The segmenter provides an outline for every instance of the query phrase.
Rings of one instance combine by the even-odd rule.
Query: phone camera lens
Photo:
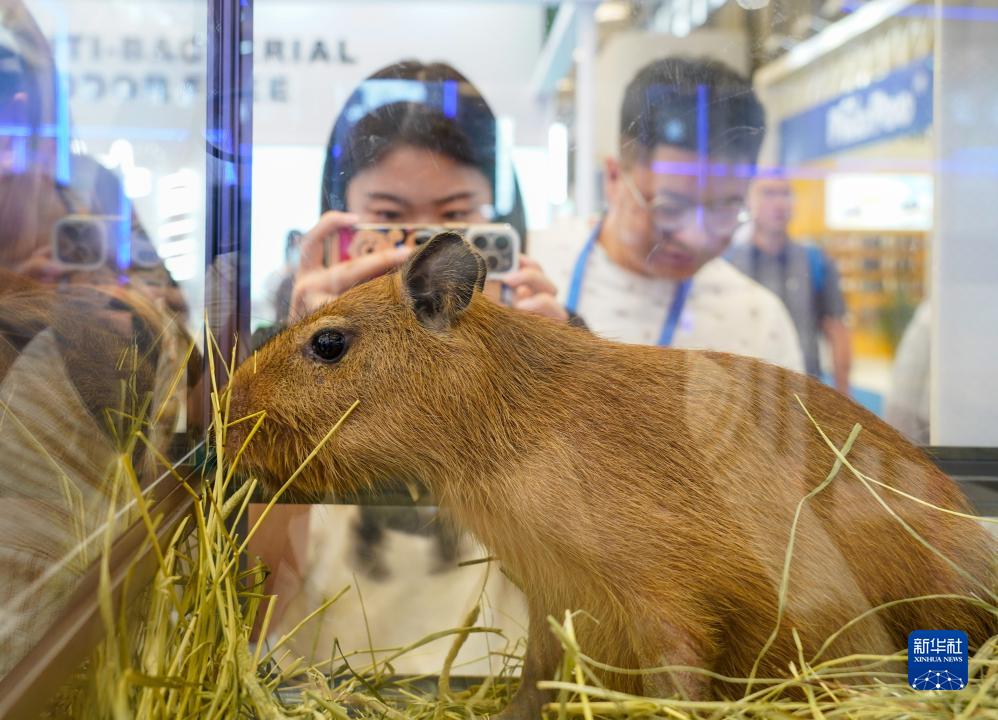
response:
[[[485,249],[488,244],[487,237],[479,235],[473,239],[473,243],[477,248],[481,249]]]
[[[496,247],[500,250],[506,250],[509,246],[510,242],[510,238],[505,235],[500,235],[496,237],[495,243]]]
[[[488,270],[493,271],[497,268],[499,263],[498,259],[494,256],[490,256],[486,258],[486,262]]]
[[[99,229],[95,223],[80,221],[66,221],[60,227],[60,232],[57,242],[56,253],[59,260],[70,264],[81,265],[92,265],[98,263],[102,260],[102,244]]]

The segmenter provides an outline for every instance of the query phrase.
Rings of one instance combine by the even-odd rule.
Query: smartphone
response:
[[[488,276],[491,280],[501,280],[519,269],[519,258],[521,246],[521,240],[515,228],[507,224],[475,224],[457,230],[485,258]]]
[[[122,216],[70,214],[58,220],[53,227],[51,238],[54,261],[65,268],[76,270],[94,270],[106,265],[127,232],[129,265],[134,268],[153,269],[162,263],[153,244],[141,227],[130,222],[128,227],[122,227]]]
[[[67,215],[55,223],[52,230],[52,242],[53,258],[57,264],[67,268],[82,270],[91,270],[99,268],[105,264],[107,260],[110,241],[109,225],[108,218],[85,215]]]
[[[485,294],[492,299],[507,305],[512,303],[512,290],[502,282],[506,277],[519,269],[521,239],[515,228],[507,224],[441,224],[437,225],[415,224],[359,224],[341,230],[339,236],[339,258],[352,259],[383,250],[401,246],[418,247],[440,232],[450,231],[459,233],[485,258],[487,275]]]
[[[391,248],[404,246],[415,247],[426,242],[436,234],[447,229],[441,225],[365,224],[367,223],[341,229],[339,235],[339,260],[354,259]]]

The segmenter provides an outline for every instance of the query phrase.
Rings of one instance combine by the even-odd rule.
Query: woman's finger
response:
[[[541,270],[539,263],[526,255],[520,254],[519,259],[520,267],[523,268],[536,269]]]
[[[296,282],[293,288],[292,293],[288,319],[293,322],[299,320],[320,307],[334,298],[331,294],[323,290],[320,285],[324,278],[316,277],[317,273],[312,273],[311,276],[303,278],[301,282]]]
[[[553,295],[547,294],[536,294],[527,298],[514,301],[513,307],[517,309],[551,318],[563,322],[567,322],[569,318],[566,310],[557,300]]]
[[[292,309],[295,317],[301,317],[311,312],[355,286],[379,276],[401,264],[412,252],[410,248],[403,247],[387,250],[337,264],[331,267],[299,272],[296,276],[292,294]]]
[[[330,282],[327,291],[336,295],[341,294],[351,288],[381,275],[399,266],[412,253],[412,249],[407,246],[385,250],[342,263],[329,269]]]
[[[360,220],[356,215],[335,211],[328,211],[322,215],[317,223],[301,238],[300,268],[305,271],[315,270],[324,267],[325,249],[328,239],[335,241],[338,231],[356,224]],[[329,260],[332,264],[337,258],[337,253],[333,252]]]
[[[525,267],[508,276],[504,281],[508,285],[515,288],[527,287],[534,294],[542,293],[556,295],[557,291],[556,287],[538,267]]]
[[[15,273],[43,282],[54,282],[73,271],[51,260],[48,254],[39,253],[33,256],[15,268]]]

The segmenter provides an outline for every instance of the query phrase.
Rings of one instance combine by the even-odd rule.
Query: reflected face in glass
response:
[[[792,218],[794,201],[792,187],[787,179],[777,178],[760,178],[753,181],[749,196],[749,209],[756,229],[765,232],[784,233]]]
[[[0,124],[15,129],[27,128],[28,119],[27,110],[27,96],[23,91],[12,94],[4,93],[3,80],[0,80]],[[18,132],[2,131],[0,135],[0,173],[6,174],[13,171],[15,164],[15,156],[19,143],[23,148],[26,139]]]
[[[690,277],[707,262],[725,252],[743,212],[749,179],[734,174],[738,163],[722,159],[702,159],[694,152],[669,146],[658,146],[648,162],[637,162],[622,168],[610,191],[610,209],[606,219],[614,228],[607,251],[615,262],[639,274],[681,281]]]
[[[446,156],[429,150],[407,146],[403,146],[390,151],[375,165],[357,174],[347,187],[347,210],[360,216],[361,222],[378,223],[475,223],[488,222],[487,211],[492,205],[492,192],[489,182],[478,169],[461,164]]]

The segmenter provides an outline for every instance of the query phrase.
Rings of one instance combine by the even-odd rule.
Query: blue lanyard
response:
[[[578,256],[574,267],[566,304],[566,308],[573,313],[577,312],[582,287],[589,259],[594,248],[600,231],[600,226],[597,226],[592,233]],[[687,279],[680,283],[677,287],[658,341],[658,346],[671,346],[676,329],[691,286],[691,280]]]

